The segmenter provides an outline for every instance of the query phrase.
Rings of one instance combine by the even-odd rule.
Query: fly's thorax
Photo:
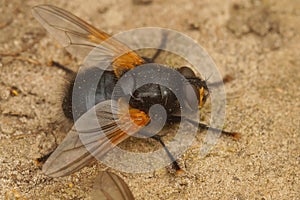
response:
[[[123,91],[128,97],[128,102],[131,107],[141,110],[148,113],[152,106],[157,105],[161,106],[165,111],[168,116],[175,114],[187,112],[193,112],[198,111],[198,99],[199,94],[194,92],[193,87],[188,79],[184,76],[177,70],[173,68],[163,65],[154,63],[150,63],[139,66],[129,71],[121,77],[117,84]]]
[[[168,88],[164,86],[157,84],[153,84],[152,83],[144,85],[136,90],[135,90],[130,99],[129,103],[131,107],[137,108],[144,111],[145,112],[149,112],[150,108],[155,105],[161,105],[165,110],[168,115],[169,115],[180,110],[180,106],[177,98],[175,94]]]

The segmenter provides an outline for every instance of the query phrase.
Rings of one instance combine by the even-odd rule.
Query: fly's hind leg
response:
[[[165,144],[162,139],[162,136],[158,135],[153,135],[150,133],[145,131],[141,131],[140,133],[139,131],[139,134],[147,137],[151,137],[150,138],[155,140],[159,142],[163,147],[165,151],[170,159],[172,163],[172,168],[176,170],[176,174],[180,174],[184,172],[179,165],[174,157]]]
[[[161,136],[157,135],[155,135],[151,137],[153,139],[159,142],[160,142],[160,143],[163,147],[168,156],[172,162],[172,168],[176,170],[176,174],[180,174],[184,173],[184,172],[179,165],[174,157],[166,146],[164,142],[162,141]]]

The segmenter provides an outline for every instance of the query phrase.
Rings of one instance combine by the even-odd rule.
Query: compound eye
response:
[[[178,71],[186,78],[195,78],[196,77],[195,74],[192,69],[191,69],[188,67],[184,66],[178,69]]]
[[[196,110],[194,109],[198,108],[200,94],[199,91],[196,86],[188,84],[184,86],[184,93],[186,98],[185,99],[187,106],[192,110]]]

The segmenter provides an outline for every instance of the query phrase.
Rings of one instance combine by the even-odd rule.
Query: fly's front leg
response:
[[[190,119],[186,118],[183,118],[188,121],[192,124],[196,126],[200,129],[208,130],[209,129],[213,131],[214,132],[221,132],[222,136],[223,135],[229,136],[236,140],[240,139],[241,136],[240,133],[236,132],[232,132],[223,130],[217,128],[211,127],[203,123],[194,121]],[[180,123],[180,122],[182,119],[182,117],[174,116],[173,116],[168,119],[168,122],[173,123]]]
[[[225,75],[223,78],[223,80],[218,82],[210,83],[209,86],[212,87],[217,87],[232,81],[234,78],[233,77],[229,75]]]
[[[195,125],[196,126],[197,126],[201,129],[207,130],[209,129],[213,131],[214,132],[221,132],[222,136],[223,135],[229,136],[236,140],[240,139],[241,136],[240,133],[236,132],[231,132],[223,130],[216,128],[211,127],[203,123],[198,123],[194,121],[188,119],[188,121]]]

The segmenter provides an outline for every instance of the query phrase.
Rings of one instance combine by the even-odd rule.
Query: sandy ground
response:
[[[300,81],[300,0],[270,1],[247,0],[241,1],[203,0],[199,1],[167,0],[155,0],[137,4],[130,0],[97,1],[93,0],[55,1],[34,1],[0,0],[0,153],[0,199],[89,199],[92,182],[98,171],[107,168],[100,164],[96,164],[70,176],[59,178],[49,178],[42,174],[40,167],[35,165],[34,160],[50,151],[65,137],[59,130],[59,125],[56,121],[62,117],[59,92],[65,83],[65,72],[46,64],[53,59],[75,70],[79,61],[73,58],[35,21],[30,12],[32,6],[43,3],[50,3],[66,9],[106,31],[112,33],[139,27],[154,26],[169,28],[185,33],[204,47],[212,57],[223,75],[230,74],[235,79],[226,85],[227,98],[226,117],[226,129],[241,132],[243,136],[238,142],[226,137],[221,138],[210,154],[204,158],[200,158],[198,154],[204,137],[203,133],[199,135],[191,148],[180,158],[179,162],[186,172],[183,176],[176,176],[164,168],[151,173],[141,174],[130,174],[117,172],[129,186],[136,199],[260,199],[300,199],[300,93],[299,89]]]

